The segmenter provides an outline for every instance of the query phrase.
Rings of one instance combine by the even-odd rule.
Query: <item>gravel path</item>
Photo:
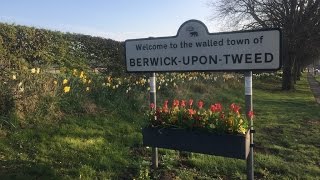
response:
[[[310,88],[314,95],[315,99],[318,104],[320,104],[320,83],[317,81],[315,79],[313,75],[309,73],[307,77],[310,87]]]

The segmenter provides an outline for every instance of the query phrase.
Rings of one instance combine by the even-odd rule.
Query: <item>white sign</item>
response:
[[[176,36],[155,38],[135,39],[125,41],[126,63],[128,72],[150,72],[173,71],[227,71],[250,70],[275,70],[281,68],[281,33],[279,29],[273,29],[250,31],[229,32],[219,33],[208,33],[208,29],[202,22],[195,20],[189,20],[181,25]]]

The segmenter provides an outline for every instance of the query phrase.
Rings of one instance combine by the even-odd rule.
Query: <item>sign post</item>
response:
[[[247,158],[247,179],[252,180],[254,179],[254,163],[253,150],[254,146],[253,139],[253,133],[254,133],[252,116],[249,116],[249,112],[254,110],[253,109],[252,104],[253,104],[252,95],[252,71],[248,71],[244,73],[245,77],[245,106],[247,118],[249,119],[250,135],[250,149],[249,154]]]
[[[209,33],[207,27],[201,22],[197,20],[189,20],[181,25],[176,36],[153,38],[133,39],[125,41],[126,62],[127,72],[151,72],[150,83],[150,103],[156,104],[155,72],[177,72],[200,71],[240,71],[245,72],[245,92],[246,112],[249,120],[250,130],[250,151],[247,160],[247,179],[254,179],[253,156],[253,135],[254,131],[253,127],[252,116],[248,116],[248,112],[252,111],[252,70],[277,70],[281,68],[281,31],[278,29],[269,29],[245,31],[214,33]],[[156,146],[152,150],[152,161],[154,169],[158,167],[158,152]]]
[[[150,104],[154,104],[154,107],[156,107],[156,77],[155,73],[151,73],[150,80]],[[158,148],[156,147],[152,147],[152,165],[154,169],[158,168]]]

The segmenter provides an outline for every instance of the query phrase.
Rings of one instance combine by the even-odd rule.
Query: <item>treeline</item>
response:
[[[88,35],[65,33],[30,27],[0,23],[0,69],[1,71],[17,69],[19,65],[23,65],[27,67],[35,67],[33,66],[51,68],[67,68],[86,69],[100,67],[104,68],[109,73],[116,74],[120,74],[124,73],[123,43],[109,39],[94,37]]]
[[[282,81],[282,90],[288,90],[293,89],[296,81],[300,79],[302,69],[315,62],[320,60],[320,0],[279,0],[275,1],[265,0],[239,0],[235,1],[225,0],[220,0],[218,1],[212,1],[211,5],[217,13],[215,16],[221,19],[225,19],[227,24],[234,26],[242,27],[242,29],[278,28],[281,28],[283,34],[283,38],[282,42],[283,46],[283,62],[282,68],[283,72]]]

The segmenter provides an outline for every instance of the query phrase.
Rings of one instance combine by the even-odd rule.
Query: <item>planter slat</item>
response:
[[[176,150],[193,152],[213,155],[233,158],[242,159],[246,159],[248,155],[250,146],[250,139],[249,132],[245,135],[216,134],[216,133],[205,132],[195,131],[190,131],[183,129],[157,128],[146,127],[142,130],[143,138],[143,144],[146,146],[163,148]]]

